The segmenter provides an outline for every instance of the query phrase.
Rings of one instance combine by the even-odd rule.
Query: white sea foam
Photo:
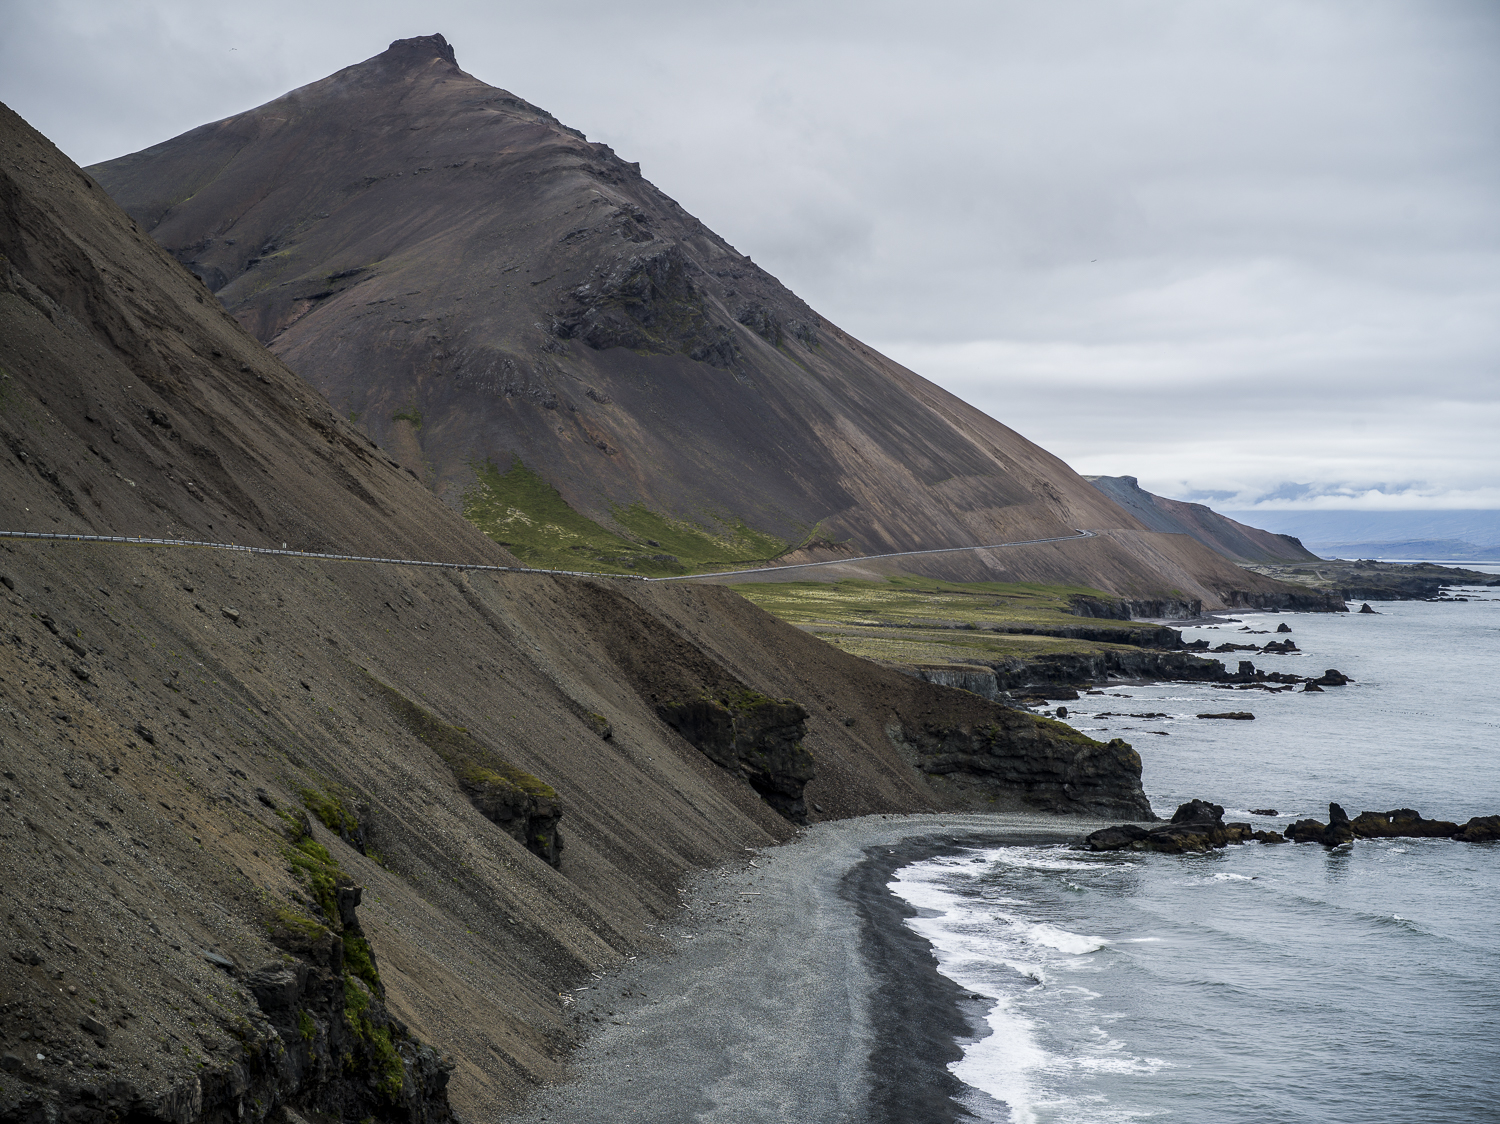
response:
[[[1078,956],[1097,951],[1107,946],[1110,942],[1100,937],[1077,934],[1046,923],[1023,924],[1026,938],[1033,943],[1040,944],[1074,956]]]
[[[933,946],[940,972],[972,993],[994,1000],[985,1020],[991,1033],[966,1047],[963,1057],[949,1068],[961,1081],[1005,1106],[1012,1124],[1092,1124],[1133,1119],[1140,1114],[1117,1110],[1078,1086],[1078,1078],[1095,1074],[1155,1073],[1161,1062],[1132,1055],[1124,1044],[1098,1029],[1099,1022],[1117,1019],[1116,1013],[1092,1010],[1101,993],[1077,983],[1079,972],[1098,971],[1092,961],[1112,944],[1107,938],[1077,932],[1028,915],[1035,908],[1024,899],[975,896],[976,881],[951,861],[917,863],[899,871],[890,888],[922,913],[906,923]],[[985,855],[1022,878],[1096,869],[1093,864],[1067,859],[1052,848],[1018,848]],[[1044,1022],[1051,1029],[1077,1025],[1077,1040],[1056,1051],[1046,1046],[1041,1031]]]

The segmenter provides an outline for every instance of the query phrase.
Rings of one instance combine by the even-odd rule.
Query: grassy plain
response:
[[[1113,595],[1089,588],[1015,583],[957,583],[904,575],[884,581],[745,583],[731,587],[761,608],[853,654],[866,658],[913,664],[996,662],[1009,658],[1031,659],[1050,654],[1094,652],[1128,647],[1131,633],[1141,626],[1134,622],[1079,618],[1071,612],[1072,598],[1080,596],[1113,601]],[[1120,643],[1073,638],[1059,634],[1081,628],[1120,633]]]

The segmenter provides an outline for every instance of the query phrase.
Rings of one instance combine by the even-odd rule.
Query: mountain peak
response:
[[[441,33],[427,36],[420,36],[392,41],[384,55],[392,60],[411,65],[429,61],[437,57],[455,66],[456,60],[454,49]]]

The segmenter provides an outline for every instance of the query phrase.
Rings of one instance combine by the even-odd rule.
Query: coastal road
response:
[[[701,574],[681,575],[642,579],[649,581],[675,581],[771,572],[782,572],[878,560],[938,554],[985,550],[1016,546],[1058,542],[1067,542],[1096,537],[1096,532],[1076,528],[1075,535],[982,545],[937,548],[859,556],[825,561],[724,571],[714,571]]]
[[[1057,542],[1066,542],[1095,537],[1096,532],[1079,529],[1075,535],[1001,543],[938,548],[860,556],[826,561],[650,578],[636,575],[604,574],[594,572],[512,567],[475,563],[447,562],[310,552],[193,540],[20,531],[0,531],[0,538],[222,550],[243,553],[359,563],[519,573],[535,573],[587,577],[612,577],[651,582],[676,581],[772,572],[782,572],[869,561]]]

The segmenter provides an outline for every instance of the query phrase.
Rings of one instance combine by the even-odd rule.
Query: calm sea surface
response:
[[[1317,845],[1239,846],[1203,856],[1086,854],[1059,848],[997,848],[920,862],[901,870],[892,888],[921,911],[909,924],[934,945],[943,973],[992,1002],[987,1032],[952,1069],[970,1088],[968,1107],[986,1122],[1243,1121],[1500,1122],[1500,844],[1466,845],[1443,840],[1393,840],[1328,851]],[[1240,627],[1269,631],[1286,621],[1302,655],[1227,654],[1216,658],[1311,676],[1336,667],[1357,682],[1319,694],[1235,692],[1179,683],[1119,689],[1078,700],[1069,723],[1098,738],[1125,737],[1144,757],[1144,785],[1159,815],[1196,796],[1225,805],[1226,818],[1279,828],[1306,814],[1326,821],[1330,799],[1350,813],[1406,807],[1455,822],[1500,811],[1500,589],[1453,592],[1478,599],[1463,604],[1381,603],[1379,615],[1246,614],[1218,629],[1185,629],[1186,638],[1251,643]],[[1197,720],[1199,711],[1250,710],[1254,722]],[[1104,713],[1167,713],[1166,719],[1092,717]],[[1277,808],[1276,817],[1250,815],[1249,808]]]

